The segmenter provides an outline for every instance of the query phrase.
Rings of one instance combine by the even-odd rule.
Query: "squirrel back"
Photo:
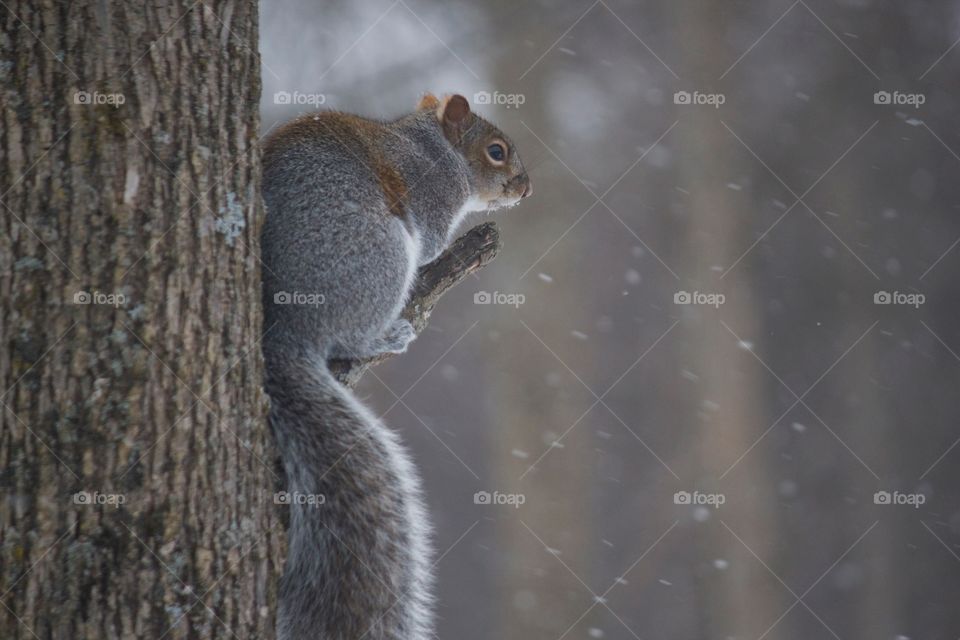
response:
[[[414,113],[392,121],[378,121],[340,112],[309,113],[281,127],[266,139],[263,160],[263,196],[268,211],[261,238],[265,319],[263,341],[267,391],[271,398],[270,422],[284,466],[290,510],[289,553],[280,587],[277,636],[282,640],[424,640],[431,635],[429,528],[416,472],[398,438],[332,376],[326,365],[329,358],[360,358],[404,351],[417,333],[401,316],[419,267],[435,259],[447,246],[466,212],[511,206],[530,193],[530,182],[512,142],[495,127],[472,112],[463,96],[426,96]]]

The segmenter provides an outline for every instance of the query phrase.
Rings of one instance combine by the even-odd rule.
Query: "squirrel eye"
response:
[[[488,146],[486,150],[488,155],[493,162],[501,163],[505,161],[506,156],[506,152],[502,144],[494,143]]]

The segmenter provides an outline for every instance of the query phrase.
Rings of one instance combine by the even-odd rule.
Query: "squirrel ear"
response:
[[[429,93],[424,94],[418,103],[416,109],[417,111],[428,110],[435,110],[440,106],[440,102],[433,94],[428,92]]]
[[[448,140],[455,145],[460,144],[466,124],[467,117],[470,113],[469,103],[461,94],[446,95],[437,109],[437,116],[444,133]]]
[[[442,104],[438,108],[438,116],[444,124],[458,124],[462,122],[470,112],[470,107],[466,98],[458,93],[450,96],[445,96]]]

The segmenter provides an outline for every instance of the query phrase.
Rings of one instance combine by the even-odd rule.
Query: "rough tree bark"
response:
[[[272,638],[277,583],[284,551],[283,509],[272,498],[281,483],[266,422],[259,343],[261,324],[258,237],[263,212],[259,195],[257,9],[255,0],[184,2],[161,8],[120,3],[66,3],[32,0],[5,4],[0,11],[0,207],[3,233],[0,239],[0,479],[0,638],[62,639],[145,638]],[[434,263],[425,267],[407,315],[420,331],[442,292],[495,257],[499,244],[496,228],[489,224],[471,230]],[[372,361],[335,363],[343,381],[353,386]]]
[[[154,3],[6,1],[0,9],[0,168],[3,232],[0,236],[0,394],[0,452],[3,492],[0,508],[0,638],[215,638],[269,636],[283,541],[279,510],[273,507],[272,445],[265,424],[266,403],[258,345],[261,330],[259,265],[255,256],[262,209],[259,198],[257,8],[255,0]]]

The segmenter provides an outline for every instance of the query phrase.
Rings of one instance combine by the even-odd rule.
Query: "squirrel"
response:
[[[280,584],[276,634],[282,640],[426,640],[432,633],[430,528],[416,471],[399,438],[330,373],[327,360],[404,352],[417,332],[400,314],[409,297],[419,267],[439,257],[467,213],[513,206],[532,193],[530,179],[511,140],[492,124],[474,113],[463,95],[425,95],[414,112],[392,121],[378,121],[347,113],[327,111],[305,114],[281,126],[264,140],[262,192],[267,212],[261,236],[265,324],[262,344],[265,366],[265,388],[271,400],[269,420],[285,472],[290,515],[288,555]]]

